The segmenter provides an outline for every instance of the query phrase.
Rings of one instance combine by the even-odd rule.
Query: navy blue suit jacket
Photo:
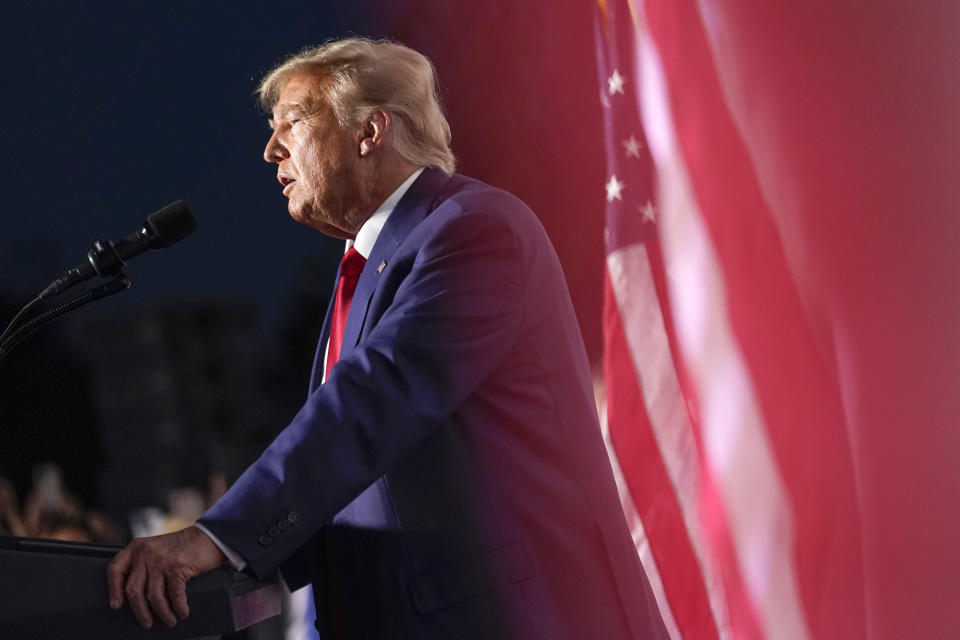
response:
[[[637,639],[667,637],[628,533],[597,421],[588,363],[560,264],[542,226],[532,212],[514,196],[477,181],[428,169],[412,184],[383,227],[358,282],[345,331],[341,356],[325,383],[319,385],[330,316],[324,324],[307,401],[291,423],[200,521],[247,560],[251,572],[262,577],[281,567],[292,588],[313,581],[322,638]]]

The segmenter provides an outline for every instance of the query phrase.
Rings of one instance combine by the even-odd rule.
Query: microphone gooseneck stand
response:
[[[126,261],[147,251],[166,248],[188,236],[197,228],[197,222],[186,203],[179,199],[148,216],[137,231],[116,243],[102,239],[95,241],[87,254],[87,260],[52,282],[35,298],[26,304],[14,317],[0,336],[0,361],[4,360],[14,347],[32,333],[77,308],[112,295],[129,288],[130,284],[126,271]],[[109,278],[109,282],[93,288],[67,302],[40,313],[28,321],[22,321],[40,302],[59,295],[79,283],[94,277]]]
[[[42,301],[58,295],[82,280],[77,275],[78,269],[74,269],[51,283],[36,297],[25,305],[14,317],[0,336],[0,362],[4,359],[18,343],[37,330],[79,307],[122,291],[130,286],[126,271],[126,263],[118,254],[111,242],[104,240],[96,240],[87,255],[91,270],[94,275],[112,278],[107,283],[91,289],[67,302],[39,314],[24,323],[23,318]]]
[[[127,289],[131,284],[124,271],[106,283],[96,287],[66,302],[41,313],[29,320],[21,323],[21,319],[34,307],[46,297],[42,294],[30,301],[14,318],[0,336],[0,362],[2,362],[21,341],[36,331],[72,311],[87,304],[110,296]]]

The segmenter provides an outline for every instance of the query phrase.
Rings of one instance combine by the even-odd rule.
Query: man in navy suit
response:
[[[261,101],[274,117],[264,159],[275,164],[293,219],[348,242],[334,299],[322,330],[308,398],[294,420],[196,525],[177,533],[136,541],[117,556],[107,573],[112,606],[120,607],[124,596],[145,626],[156,616],[170,626],[188,614],[184,581],[225,561],[262,578],[280,569],[292,589],[312,581],[321,638],[635,639],[667,637],[628,533],[597,421],[587,360],[559,261],[538,219],[521,201],[506,192],[453,173],[450,132],[436,95],[433,65],[422,55],[398,44],[351,38],[301,52],[272,71],[260,86]]]

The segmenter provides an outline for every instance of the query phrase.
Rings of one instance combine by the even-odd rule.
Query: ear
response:
[[[385,142],[387,134],[391,126],[391,119],[390,114],[380,108],[369,116],[364,123],[362,135],[359,146],[360,157],[366,157],[382,146]]]

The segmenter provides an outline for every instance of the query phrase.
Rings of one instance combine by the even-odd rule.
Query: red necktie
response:
[[[331,322],[324,381],[328,378],[333,365],[338,361],[340,355],[344,333],[353,296],[366,259],[352,246],[344,255],[341,262],[333,313]]]

